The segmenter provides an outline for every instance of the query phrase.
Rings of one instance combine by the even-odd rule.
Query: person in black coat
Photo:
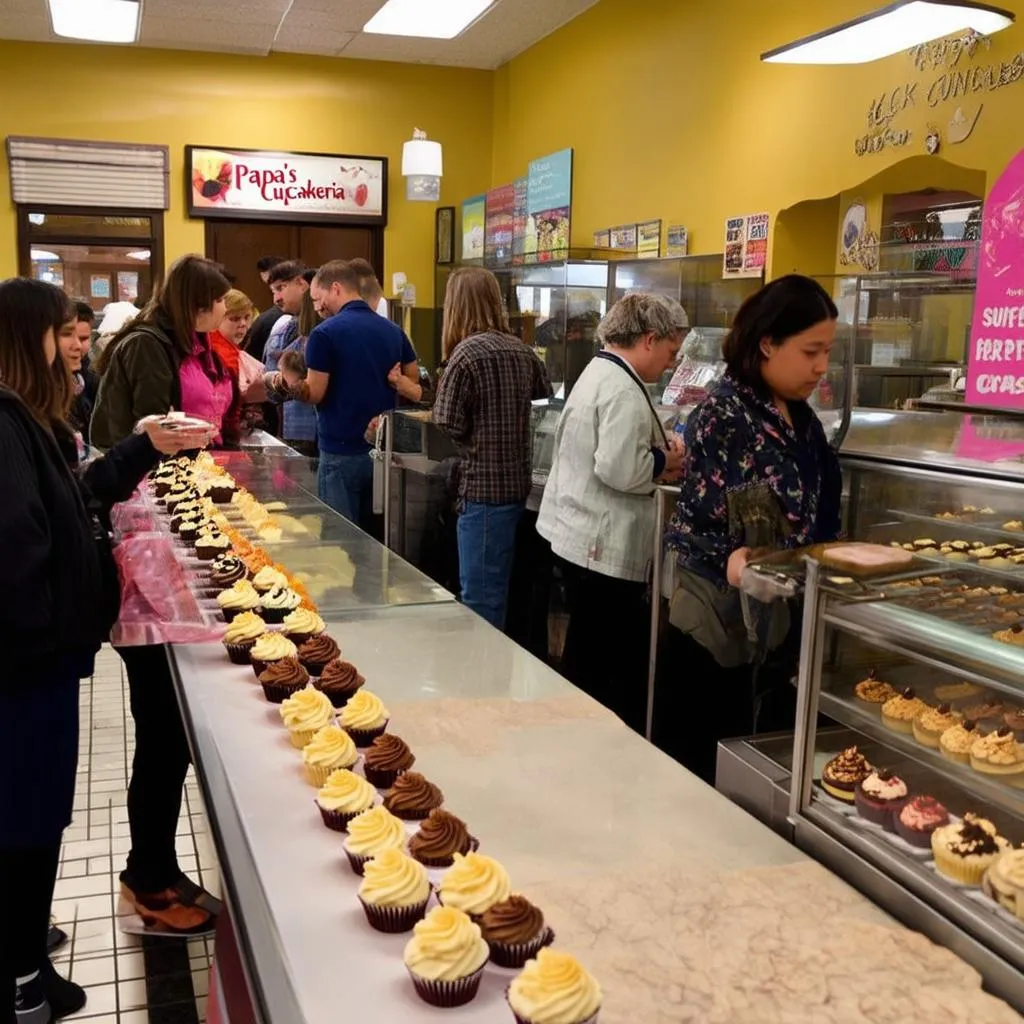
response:
[[[85,1003],[85,990],[57,976],[46,954],[46,937],[63,833],[72,817],[79,736],[79,680],[93,672],[93,659],[115,621],[119,604],[117,576],[102,524],[114,503],[127,499],[163,453],[172,454],[203,439],[163,429],[156,418],[79,473],[76,441],[65,419],[73,396],[70,377],[55,340],[75,315],[63,292],[48,283],[19,278],[0,283],[0,538],[0,562],[5,568],[5,585],[0,590],[0,649],[4,654],[0,680],[0,876],[8,880],[8,897],[0,923],[0,1022],[55,1019],[77,1011]]]

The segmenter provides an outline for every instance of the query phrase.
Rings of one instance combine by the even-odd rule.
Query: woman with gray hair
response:
[[[667,437],[646,388],[672,366],[689,326],[685,311],[676,300],[640,291],[626,296],[611,308],[596,332],[603,349],[586,367],[569,396],[556,431],[554,460],[542,500],[537,529],[549,542],[565,573],[570,617],[562,665],[563,675],[642,733],[646,702],[645,671],[649,625],[646,584],[655,528],[652,496],[656,483],[677,479],[683,462],[682,443]],[[614,642],[603,644],[597,641],[611,621],[615,624]]]

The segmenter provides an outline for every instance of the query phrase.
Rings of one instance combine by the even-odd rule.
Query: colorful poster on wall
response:
[[[138,272],[132,271],[117,271],[117,295],[118,301],[133,301],[138,298],[139,290],[139,276]]]
[[[593,243],[595,248],[611,248],[611,232],[609,228],[605,230],[594,232],[593,237]]]
[[[723,278],[756,278],[764,275],[767,259],[767,251],[770,216],[766,213],[744,216],[727,218],[725,229],[725,242],[723,260]]]
[[[635,253],[637,248],[637,224],[616,226],[610,229],[610,248]]]
[[[568,253],[570,237],[573,150],[567,149],[529,162],[527,179],[527,215],[525,253],[541,262],[564,258]]]
[[[527,219],[527,198],[528,180],[525,176],[518,179],[513,183],[514,195],[513,225],[513,241],[512,245],[513,263],[522,264],[525,251],[525,242]]]
[[[1011,162],[992,188],[984,205],[981,246],[968,358],[966,400],[971,404],[1014,409],[1024,408],[1024,201],[1024,153],[1023,149]]]
[[[515,186],[511,184],[490,190],[486,195],[485,206],[485,261],[489,263],[505,263],[511,259],[514,230],[515,196]]]
[[[667,255],[670,257],[684,257],[688,255],[688,232],[686,227],[681,225],[670,225],[667,230]]]
[[[637,253],[640,258],[646,259],[659,258],[661,254],[661,235],[662,221],[659,219],[637,224]]]
[[[187,146],[185,153],[189,217],[247,218],[386,224],[387,159],[379,157],[218,149]]]
[[[462,203],[462,246],[461,259],[466,260],[483,260],[485,250],[486,195],[479,195],[466,200]]]
[[[111,295],[111,285],[110,278],[107,274],[97,275],[95,274],[90,276],[90,298],[110,300]]]

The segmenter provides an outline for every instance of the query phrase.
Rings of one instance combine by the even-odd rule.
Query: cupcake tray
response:
[[[930,846],[922,848],[914,846],[906,841],[896,833],[887,831],[881,826],[869,821],[858,814],[854,814],[848,818],[852,824],[885,840],[888,844],[902,853],[915,859],[925,861],[934,868],[934,863]],[[959,823],[961,819],[954,815],[950,815],[950,823]]]
[[[981,889],[973,887],[968,887],[964,894],[975,903],[993,913],[1005,923],[1024,930],[1024,922],[1007,910],[995,900],[990,897]]]

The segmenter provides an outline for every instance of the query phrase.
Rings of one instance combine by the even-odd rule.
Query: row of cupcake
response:
[[[854,805],[859,816],[916,848],[931,851],[936,871],[941,875],[961,885],[984,888],[994,900],[1013,912],[1019,920],[1024,921],[1024,849],[1013,849],[1011,842],[1000,834],[992,822],[972,812],[965,813],[962,820],[956,820],[938,800],[927,794],[912,795],[905,781],[887,770],[873,767],[855,745],[844,750],[824,766],[820,785],[832,797]]]

